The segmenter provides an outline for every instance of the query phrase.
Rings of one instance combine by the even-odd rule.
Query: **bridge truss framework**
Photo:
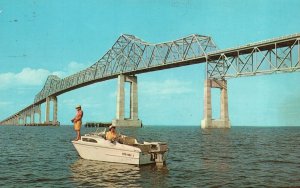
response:
[[[38,113],[41,117],[40,108],[40,104],[48,101],[61,94],[94,83],[116,78],[123,74],[128,76],[148,72],[201,63],[206,63],[206,77],[205,92],[205,96],[210,97],[210,88],[220,88],[224,96],[221,102],[221,106],[225,111],[221,111],[221,117],[225,117],[228,122],[226,127],[230,127],[228,115],[227,92],[227,84],[226,79],[244,76],[252,76],[265,74],[300,71],[300,34],[296,34],[273,39],[250,44],[234,48],[219,50],[218,49],[211,37],[196,34],[173,41],[156,44],[146,42],[132,35],[124,35],[120,36],[111,49],[108,50],[103,57],[94,64],[86,69],[62,79],[54,75],[49,76],[42,90],[35,96],[34,103],[11,116],[0,122],[0,124],[13,124],[17,122],[26,122],[27,117],[31,117],[31,123],[34,116],[28,112]],[[211,106],[210,99],[205,98],[204,120],[208,118],[209,123],[211,119]],[[57,121],[57,109],[54,109],[54,120]],[[46,118],[49,122],[49,115],[46,111]],[[57,100],[55,102],[55,108],[57,108]],[[225,106],[222,102],[226,101]]]

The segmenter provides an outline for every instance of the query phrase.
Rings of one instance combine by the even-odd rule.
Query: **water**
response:
[[[267,187],[300,187],[300,127],[279,127],[275,128],[249,127],[234,127],[228,130],[202,130],[198,127],[186,126],[179,127],[171,126],[147,126],[141,129],[117,129],[124,134],[135,136],[140,140],[153,141],[166,141],[170,148],[167,160],[167,166],[159,169],[154,165],[138,167],[136,166],[92,161],[81,159],[70,142],[76,136],[71,126],[51,127],[0,126],[0,146],[1,150],[0,157],[0,187]],[[96,129],[84,128],[81,132],[86,133]]]

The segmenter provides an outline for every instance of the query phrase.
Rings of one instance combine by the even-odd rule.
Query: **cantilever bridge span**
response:
[[[0,124],[27,124],[26,120],[29,115],[31,123],[35,123],[34,114],[39,113],[39,123],[41,123],[41,112],[40,105],[46,101],[45,118],[45,123],[51,123],[56,124],[57,120],[57,96],[66,92],[95,83],[111,79],[118,78],[117,114],[113,123],[117,125],[139,126],[141,122],[138,118],[137,83],[137,74],[200,63],[206,63],[206,78],[204,92],[204,117],[201,123],[203,128],[212,127],[230,127],[228,111],[227,86],[226,79],[243,76],[252,76],[262,74],[270,74],[276,72],[292,72],[299,71],[300,67],[300,34],[296,34],[249,44],[234,48],[219,50],[215,44],[211,37],[196,34],[173,41],[156,44],[146,42],[132,35],[122,35],[100,60],[88,68],[68,77],[61,79],[55,75],[50,75],[41,91],[36,95],[33,103],[20,111],[0,122]],[[212,120],[211,107],[211,96],[210,92],[211,88],[221,88],[221,116],[220,120]],[[130,118],[126,119],[124,116],[124,82],[131,82],[131,91]],[[53,100],[53,121],[49,122],[49,102]]]

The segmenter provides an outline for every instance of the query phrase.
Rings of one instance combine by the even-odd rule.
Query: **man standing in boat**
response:
[[[77,105],[76,108],[77,112],[75,117],[71,120],[72,122],[73,124],[74,122],[74,129],[76,132],[77,136],[75,140],[76,141],[80,140],[81,139],[80,132],[81,127],[82,123],[83,111],[81,109],[81,105]]]

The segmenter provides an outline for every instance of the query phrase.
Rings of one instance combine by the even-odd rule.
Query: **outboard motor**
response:
[[[152,154],[157,166],[163,166],[164,162],[164,155],[168,150],[167,144],[162,142],[150,142],[146,144],[150,144],[150,148],[149,153],[151,153]]]

